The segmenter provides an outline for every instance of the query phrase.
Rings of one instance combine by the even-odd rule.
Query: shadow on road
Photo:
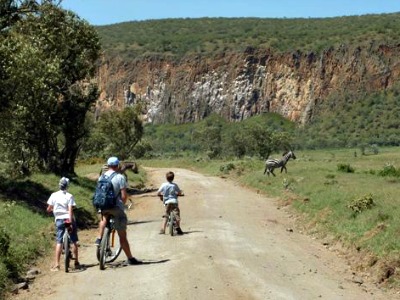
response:
[[[136,267],[141,265],[145,265],[156,264],[165,263],[169,261],[169,259],[164,259],[162,260],[142,260],[142,264],[138,265],[129,265],[125,264],[125,261],[121,261],[108,264],[106,265],[112,268],[130,267],[128,266]]]
[[[204,231],[196,230],[192,230],[194,231],[183,231],[183,235],[194,233],[199,233]]]
[[[140,224],[151,223],[156,222],[156,220],[148,220],[144,221],[128,221],[127,225],[136,225]]]
[[[165,259],[161,260],[142,260],[142,264],[138,265],[129,265],[125,264],[125,261],[120,261],[106,264],[106,269],[109,268],[113,268],[111,269],[126,267],[131,266],[135,266],[155,264],[165,263],[169,261],[169,259]],[[79,269],[75,269],[71,268],[69,272],[70,273],[75,273],[82,272],[88,269],[88,268],[97,267],[99,266],[99,263],[94,263],[92,264],[81,264],[81,268]]]

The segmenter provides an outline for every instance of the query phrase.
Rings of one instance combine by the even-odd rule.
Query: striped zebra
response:
[[[290,158],[295,159],[296,159],[296,157],[293,151],[290,150],[290,151],[284,153],[282,158],[280,159],[273,159],[275,158],[268,159],[266,160],[264,174],[267,173],[269,177],[270,172],[273,176],[275,176],[273,170],[277,168],[281,168],[281,173],[282,173],[284,169],[287,174],[286,164]]]

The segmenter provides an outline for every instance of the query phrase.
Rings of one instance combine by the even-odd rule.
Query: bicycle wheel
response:
[[[105,227],[102,238],[100,246],[100,261],[99,259],[100,270],[104,270],[105,268],[106,259],[107,255],[107,250],[109,243],[110,233],[110,229],[109,227]]]
[[[67,229],[66,228],[63,237],[64,258],[64,262],[65,272],[69,272],[69,267],[71,255],[70,250],[70,240],[69,235],[67,231]]]
[[[170,235],[173,236],[174,234],[174,223],[176,222],[175,219],[175,215],[173,211],[171,211],[169,215],[169,225],[168,223],[169,231]]]
[[[107,263],[113,262],[119,255],[121,253],[122,249],[117,231],[114,229],[112,229],[110,235],[109,243],[107,251],[106,262]]]

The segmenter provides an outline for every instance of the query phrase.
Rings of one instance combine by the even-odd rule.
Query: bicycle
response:
[[[103,215],[107,220],[102,237],[100,245],[97,248],[96,255],[100,266],[100,270],[105,270],[105,263],[110,263],[116,260],[122,250],[119,240],[118,234],[114,227],[114,217],[110,214],[106,214],[108,215]]]
[[[167,217],[168,217],[167,226],[170,235],[173,236],[176,234],[177,225],[175,213],[172,209],[171,211]]]
[[[67,273],[69,272],[69,268],[70,260],[73,259],[71,251],[71,241],[70,234],[72,231],[72,223],[68,221],[70,220],[65,220],[64,222],[65,228],[62,241],[62,250],[64,254],[64,264],[65,272]]]

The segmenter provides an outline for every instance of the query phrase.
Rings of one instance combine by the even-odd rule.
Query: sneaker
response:
[[[176,230],[178,235],[182,235],[183,233],[184,232],[180,229],[182,228],[177,228]]]
[[[79,270],[84,268],[83,267],[79,262],[75,262],[74,267],[75,270]]]
[[[101,242],[101,238],[96,238],[95,245],[100,246]]]
[[[165,234],[165,230],[163,229],[162,228],[159,232],[159,234]]]
[[[132,257],[125,261],[124,265],[138,265],[143,264],[143,262],[136,259],[137,258]]]

